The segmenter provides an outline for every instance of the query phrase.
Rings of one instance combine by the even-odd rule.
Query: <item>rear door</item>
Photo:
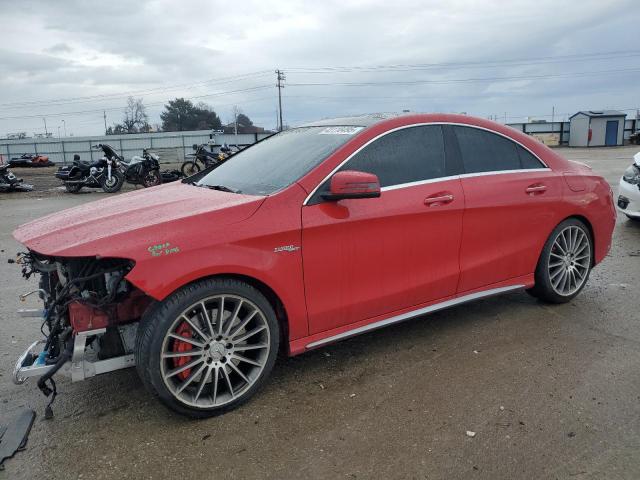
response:
[[[305,285],[310,333],[317,333],[455,294],[459,273],[458,257],[460,242],[464,201],[460,179],[448,170],[441,125],[408,127],[388,133],[364,147],[338,170],[356,170],[377,174],[383,190],[379,198],[342,200],[337,202],[323,201],[321,195],[328,190],[328,179],[302,209],[302,244]]]
[[[463,165],[462,185],[466,201],[460,256],[461,273],[458,292],[463,293],[534,272],[543,245],[555,224],[554,204],[561,200],[562,192],[561,180],[535,156],[521,145],[506,137],[483,129],[466,126],[451,126],[457,144],[449,148],[459,155]]]

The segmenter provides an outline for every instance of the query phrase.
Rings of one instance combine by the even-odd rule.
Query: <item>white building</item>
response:
[[[614,146],[623,145],[624,141],[624,133],[626,114],[620,111],[608,110],[601,111],[580,111],[570,117],[570,128],[569,145],[579,147],[606,146]]]

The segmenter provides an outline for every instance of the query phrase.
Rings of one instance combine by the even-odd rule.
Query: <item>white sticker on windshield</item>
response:
[[[361,126],[331,126],[333,127],[328,127],[320,131],[319,134],[326,135],[353,135],[365,128]]]

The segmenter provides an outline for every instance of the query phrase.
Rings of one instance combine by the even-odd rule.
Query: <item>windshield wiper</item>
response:
[[[232,193],[237,193],[235,194],[241,193],[241,191],[233,188],[222,185],[213,185],[199,184],[195,184],[198,186],[220,191]]]

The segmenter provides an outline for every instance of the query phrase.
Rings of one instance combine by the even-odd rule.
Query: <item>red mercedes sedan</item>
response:
[[[14,379],[18,384],[36,375],[42,392],[51,394],[50,378],[58,371],[76,380],[135,365],[145,386],[172,410],[194,417],[210,416],[234,408],[252,396],[268,378],[280,349],[292,356],[345,338],[476,299],[521,289],[545,302],[560,303],[573,299],[586,284],[591,269],[607,255],[616,217],[610,186],[587,166],[568,161],[534,139],[507,126],[463,115],[410,114],[397,116],[375,115],[320,121],[279,133],[251,146],[223,162],[181,182],[116,196],[61,212],[21,226],[13,235],[29,249],[20,259],[26,276],[39,273],[46,339],[30,346],[15,364]]]

